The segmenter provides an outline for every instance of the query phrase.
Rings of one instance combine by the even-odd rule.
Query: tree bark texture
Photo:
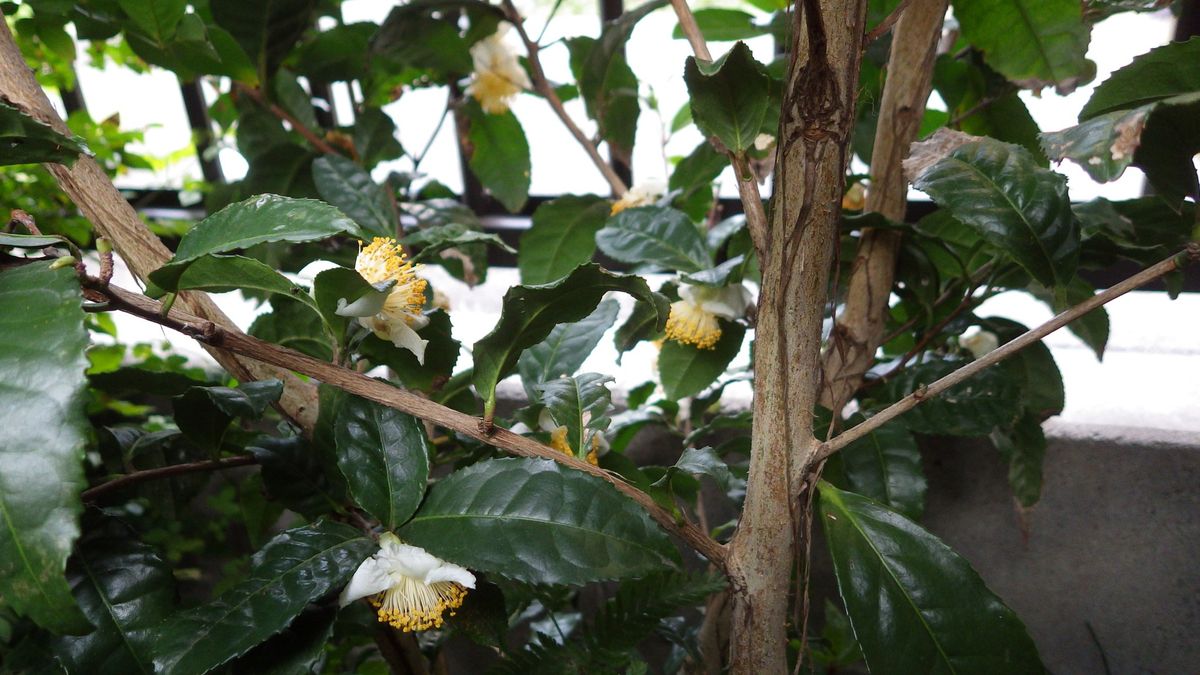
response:
[[[837,241],[848,144],[853,125],[864,26],[865,0],[805,0],[797,3],[793,19],[792,58],[784,87],[774,197],[763,261],[755,346],[754,426],[747,495],[740,525],[730,545],[729,568],[734,597],[730,662],[734,673],[755,675],[786,672],[788,599],[796,548],[797,498],[807,467],[819,444],[813,436],[811,415],[819,390],[821,331],[834,246]]]
[[[104,170],[91,157],[81,156],[72,167],[55,164],[45,165],[64,191],[80,209],[99,234],[112,242],[116,251],[136,277],[144,284],[150,272],[164,265],[173,255],[145,225],[133,209],[112,184]],[[0,21],[0,95],[30,116],[64,134],[72,134],[55,110],[17,48],[6,22]],[[316,419],[318,405],[315,385],[301,380],[288,370],[277,368],[208,347],[209,352],[219,364],[240,381],[276,378],[283,381],[285,388],[279,403],[280,410],[307,432],[311,431]],[[187,310],[228,330],[239,330],[204,293],[184,293],[178,299]]]
[[[901,165],[918,133],[931,87],[931,79],[936,50],[948,4],[947,0],[915,0],[905,9],[894,30],[875,138],[865,210],[877,212],[894,221],[904,220],[907,200],[907,183]],[[852,268],[843,311],[836,322],[831,342],[823,358],[824,385],[821,392],[821,405],[839,411],[852,397],[872,363],[883,336],[901,237],[896,231],[869,228],[863,231]]]

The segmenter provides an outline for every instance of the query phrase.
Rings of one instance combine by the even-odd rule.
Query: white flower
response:
[[[518,61],[516,54],[505,45],[503,39],[506,29],[502,28],[488,37],[477,42],[470,48],[474,69],[472,80],[465,92],[478,100],[483,110],[489,114],[500,114],[506,112],[512,99],[523,90],[531,88],[529,77]]]
[[[665,331],[665,338],[696,346],[701,349],[713,349],[722,334],[717,318],[733,319],[743,316],[751,301],[750,293],[741,283],[723,287],[718,287],[682,285],[679,290],[680,300],[672,303]]]
[[[659,179],[652,179],[636,184],[631,188],[618,200],[613,204],[610,215],[615,215],[626,209],[655,204],[667,190],[667,183]]]
[[[755,138],[753,144],[755,149],[761,152],[765,152],[770,149],[775,145],[776,139],[772,134],[760,133]]]
[[[422,311],[425,301],[426,280],[418,278],[415,273],[420,268],[408,261],[401,246],[392,239],[376,237],[371,244],[360,250],[355,263],[355,269],[366,281],[377,288],[377,292],[369,292],[351,304],[340,298],[336,311],[337,315],[358,318],[359,323],[382,339],[389,340],[396,346],[411,351],[422,365],[428,341],[420,338],[415,332],[429,323]]]
[[[958,340],[960,345],[972,353],[975,359],[979,359],[996,349],[999,345],[997,336],[991,332],[982,330],[971,335],[962,337]]]
[[[439,559],[420,548],[402,543],[393,533],[385,533],[380,538],[380,550],[362,563],[340,595],[339,602],[342,607],[356,600],[366,597],[377,609],[378,620],[406,632],[442,627],[444,621],[443,614],[448,611],[453,616],[454,610],[461,606],[468,589],[475,589],[475,577],[466,569]]]

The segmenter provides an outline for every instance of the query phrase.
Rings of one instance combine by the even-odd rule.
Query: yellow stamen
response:
[[[686,344],[690,344],[702,349],[713,349],[721,336],[722,332],[715,315],[705,311],[698,306],[685,300],[672,303],[665,330],[666,338]]]
[[[368,599],[377,609],[378,620],[405,632],[426,630],[443,626],[445,612],[454,617],[455,610],[461,606],[467,593],[466,589],[458,583],[447,581],[426,584],[415,578],[404,576],[398,583],[387,590]]]
[[[401,245],[391,238],[375,237],[370,245],[361,249],[355,264],[356,271],[369,283],[376,284],[395,280],[395,286],[387,299],[382,313],[391,315],[401,311],[407,318],[420,316],[426,300],[425,293],[428,282],[416,276],[415,272],[421,267],[409,261]]]
[[[566,455],[574,455],[567,439],[568,430],[565,425],[558,427],[551,432],[550,446]]]

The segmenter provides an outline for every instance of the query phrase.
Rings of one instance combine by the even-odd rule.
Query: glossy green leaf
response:
[[[55,638],[51,647],[70,672],[97,675],[128,675],[134,673],[150,674],[154,672],[149,656],[153,629],[173,611],[175,602],[175,582],[171,569],[152,548],[128,536],[118,536],[114,534],[92,538],[84,543],[68,569],[74,594],[85,615],[97,628],[92,633],[78,637],[66,636]]]
[[[1039,420],[1061,413],[1065,404],[1065,391],[1062,376],[1052,354],[1042,340],[1023,349],[999,364],[1000,368],[1010,371],[1013,377],[1021,383],[1022,403],[1026,411]],[[1001,345],[1005,344],[1028,330],[1026,326],[1008,319],[990,316],[982,321],[982,328],[996,334]]]
[[[761,131],[770,101],[770,79],[764,67],[754,59],[748,47],[739,41],[730,51],[711,64],[702,63],[693,57],[687,59],[684,74],[691,102],[693,120],[706,136],[716,136],[732,152],[741,153],[753,147],[755,139]]]
[[[1137,57],[1129,64],[1113,73],[1109,78],[1095,88],[1091,98],[1081,109],[1079,119],[1084,121],[1110,112],[1135,108],[1181,95],[1200,92],[1200,37],[1194,37],[1185,42],[1171,42]]]
[[[64,237],[55,235],[26,235],[10,233],[0,233],[0,246],[22,248],[39,248],[63,244],[67,241]]]
[[[1067,328],[1095,352],[1097,360],[1102,360],[1109,336],[1110,323],[1107,311],[1104,307],[1099,307],[1067,324]],[[1054,313],[1058,314],[1090,298],[1095,295],[1095,288],[1085,280],[1079,277],[1072,279],[1061,294],[1052,292],[1048,289],[1032,286],[1029,291],[1036,297],[1048,305]]]
[[[718,8],[704,8],[694,11],[694,17],[702,35],[706,41],[731,41],[748,39],[767,33],[765,29],[754,24],[754,17],[750,14],[739,10]],[[686,37],[681,27],[677,25],[672,34],[673,39],[685,39]]]
[[[667,537],[636,503],[620,494],[604,480],[565,467],[550,460],[513,458],[486,460],[451,474],[434,485],[413,519],[398,532],[401,539],[424,548],[439,557],[467,567],[530,583],[576,585],[595,581],[636,577],[678,565],[678,554]]]
[[[1064,285],[1073,277],[1079,254],[1080,237],[1078,225],[1071,211],[1065,177],[1038,166],[1032,155],[1020,147],[987,139],[982,139],[961,146],[923,171],[913,182],[913,186],[927,193],[957,218],[974,229],[995,248],[1011,257],[1035,278],[1047,286]]]
[[[349,159],[335,155],[326,155],[314,161],[312,167],[314,182],[322,199],[340,210],[356,222],[364,232],[379,237],[395,237],[398,223],[396,213],[385,188],[375,182],[367,171]]]
[[[297,199],[269,194],[263,194],[228,206],[200,221],[184,235],[171,262],[151,274],[151,281],[163,288],[168,288],[197,259],[208,254],[224,253],[268,242],[304,242],[324,239],[346,232],[360,237],[358,226],[337,209],[320,201],[309,199]]]
[[[923,514],[926,483],[919,449],[911,433],[899,422],[890,422],[844,448],[839,454],[847,489],[873,499],[913,520]]]
[[[819,487],[820,513],[839,588],[854,632],[870,670],[877,673],[962,673],[1007,675],[1013,673],[1044,673],[1034,642],[1014,612],[990,591],[966,560],[920,526],[872,501],[822,482]]]
[[[276,537],[254,556],[249,574],[245,579],[210,602],[172,615],[154,631],[152,645],[153,662],[157,672],[179,675],[199,675],[236,657],[285,628],[309,603],[334,591],[346,581],[376,546],[372,540],[355,528],[337,523],[319,522],[285,531]]]
[[[308,518],[312,519],[341,508],[339,495],[331,484],[321,464],[316,450],[309,441],[300,436],[280,437],[262,436],[246,448],[258,462],[264,488],[272,500],[278,500],[288,508]]]
[[[686,448],[681,454],[678,460],[656,484],[664,484],[668,482],[673,474],[680,472],[698,477],[704,475],[711,477],[723,491],[728,492],[735,488],[745,488],[745,481],[733,475],[727,463],[710,447],[701,448]]]
[[[201,290],[212,293],[222,293],[237,290],[251,290],[280,295],[297,301],[315,312],[319,312],[315,301],[305,288],[297,285],[274,269],[256,259],[234,255],[206,255],[195,259],[185,266],[179,275],[163,275],[157,278],[164,282],[158,286],[166,291]]]
[[[355,270],[343,267],[335,267],[319,272],[313,280],[313,296],[319,311],[325,322],[331,329],[335,337],[340,343],[345,339],[346,327],[351,319],[336,314],[339,302],[343,300],[348,305],[367,294],[379,291],[369,283]]]
[[[84,352],[88,342],[78,283],[73,268],[50,269],[50,263],[39,261],[0,271],[0,592],[4,605],[57,633],[86,633],[89,624],[76,606],[63,575],[67,560],[79,531],[78,521],[82,508],[78,495],[86,484],[81,464],[89,426],[84,411],[87,383],[84,373],[88,365]]]
[[[517,286],[510,288],[504,297],[501,317],[495,328],[475,344],[473,381],[478,394],[485,399],[485,413],[494,408],[496,384],[514,368],[522,351],[544,340],[557,324],[579,321],[592,312],[607,291],[621,291],[652,304],[658,310],[658,326],[665,325],[668,309],[665,300],[651,291],[642,277],[611,273],[593,263],[579,267],[567,276],[555,283],[536,286]]]
[[[357,397],[350,397],[340,406],[335,424],[335,439],[339,466],[355,501],[389,531],[404,522],[416,509],[424,494],[429,474],[430,448],[423,424],[411,416],[389,407]]]
[[[996,427],[1008,427],[1020,415],[1021,397],[1020,382],[1008,371],[994,367],[985,370],[937,396],[929,398],[905,414],[904,423],[912,431],[925,434],[967,436],[986,436]],[[934,360],[908,367],[887,383],[887,393],[893,400],[897,400],[925,385],[931,384],[942,377],[965,365],[966,361]]]
[[[660,377],[666,397],[673,400],[694,396],[715,382],[719,376],[725,372],[729,364],[741,349],[745,328],[739,323],[720,320],[722,334],[713,349],[702,349],[673,340],[665,341],[660,352],[658,362]]]
[[[244,382],[237,388],[219,386],[209,387],[193,387],[174,401],[175,421],[182,433],[202,448],[214,453],[221,449],[224,436],[231,422],[236,418],[252,420],[260,418],[270,404],[278,400],[283,390],[282,382],[276,379]]]
[[[528,392],[532,392],[536,385],[560,377],[574,375],[590,355],[605,333],[615,322],[620,309],[619,304],[615,299],[608,299],[601,302],[591,314],[577,322],[555,326],[546,339],[523,352],[518,361],[518,370]]]
[[[1010,80],[1025,88],[1038,89],[1050,85],[1069,92],[1094,77],[1095,66],[1085,58],[1090,37],[1090,27],[1083,21],[1080,3],[1075,0],[954,0],[954,15],[966,40],[982,51],[988,64]]]
[[[613,377],[594,373],[584,373],[574,376],[562,376],[536,385],[537,401],[544,405],[555,425],[567,427],[567,442],[577,457],[585,458],[593,448],[592,439],[603,432],[610,424],[611,394],[607,385],[613,381]]]
[[[405,236],[402,242],[406,247],[413,246],[421,248],[411,259],[415,263],[438,260],[438,254],[447,249],[466,247],[479,244],[491,245],[510,253],[517,253],[499,235],[481,231],[463,223],[449,223],[419,229]]]
[[[1096,181],[1108,182],[1119,178],[1134,158],[1134,151],[1140,143],[1142,129],[1151,109],[1147,106],[1131,110],[1117,111],[1098,116],[1080,124],[1060,131],[1041,134],[1041,144],[1047,156],[1056,161],[1070,159],[1080,166]]]
[[[312,26],[314,12],[318,4],[317,0],[259,0],[255,2],[246,2],[242,0],[210,0],[209,5],[213,18],[218,25],[228,31],[254,63],[260,80],[267,81],[295,45],[303,33]]]
[[[453,331],[449,314],[439,309],[425,315],[430,322],[417,333],[428,342],[425,351],[424,364],[419,363],[414,354],[374,335],[367,336],[358,346],[358,352],[373,365],[386,365],[407,388],[431,391],[440,386],[453,371],[461,351],[461,343],[453,337]]]
[[[596,248],[595,235],[603,227],[610,213],[611,206],[609,201],[593,195],[567,195],[542,204],[533,214],[531,228],[522,235],[518,255],[518,262],[522,283],[528,285],[548,283],[561,278],[580,265],[590,261]]]
[[[992,441],[1009,466],[1008,475],[1009,483],[1015,497],[1021,506],[1027,508],[1034,506],[1040,498],[1043,481],[1043,466],[1046,449],[1046,439],[1039,420],[1032,414],[1025,414],[1009,428],[995,430],[991,435]]]
[[[618,353],[618,364],[625,352],[635,347],[639,342],[660,339],[663,335],[663,325],[659,320],[659,313],[657,307],[651,303],[638,301],[634,303],[633,310],[628,318],[615,332],[613,341]],[[669,303],[668,297],[664,295],[663,303]],[[666,289],[661,289],[660,294],[665,293]]]
[[[596,243],[605,254],[621,262],[652,265],[666,269],[687,272],[697,272],[712,267],[711,256],[700,232],[684,213],[669,207],[646,206],[626,209],[609,219],[605,226],[596,233]]]
[[[68,137],[37,121],[17,108],[0,100],[0,165],[51,162],[62,164],[69,167],[74,164],[80,154],[89,154],[88,149],[81,139],[73,136]]]
[[[273,311],[260,315],[249,328],[249,334],[266,341],[295,350],[323,361],[332,361],[332,348],[330,339],[320,315],[314,314],[306,304],[298,301],[275,298],[272,302]]]
[[[518,212],[527,200],[531,178],[530,150],[522,126],[511,111],[495,114],[486,113],[476,102],[472,101],[463,108],[469,121],[468,139],[472,149],[470,155],[469,167],[486,189],[511,212]]]
[[[1177,208],[1186,196],[1200,201],[1200,185],[1193,159],[1200,151],[1200,90],[1190,94],[1168,99],[1157,104],[1141,134],[1141,142],[1134,155],[1134,164],[1143,170],[1157,194]]]
[[[327,655],[326,646],[332,636],[338,612],[336,607],[329,606],[312,609],[301,614],[282,632],[265,641],[231,664],[233,674],[238,675],[309,675],[322,672]]]

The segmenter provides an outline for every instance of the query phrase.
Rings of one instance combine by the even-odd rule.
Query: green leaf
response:
[[[10,233],[0,233],[0,246],[22,248],[40,248],[48,246],[61,245],[67,241],[64,237],[56,235],[26,235]]]
[[[433,392],[452,373],[461,352],[461,343],[452,337],[452,327],[449,314],[439,309],[425,315],[429,320],[428,325],[417,332],[421,337],[429,341],[425,351],[425,360],[423,365],[418,362],[414,354],[374,335],[367,336],[358,346],[358,352],[373,365],[386,365],[407,388]]]
[[[488,191],[494,196],[511,212],[518,212],[527,200],[531,177],[531,167],[528,143],[520,123],[511,111],[498,114],[486,114],[474,100],[463,107],[469,121],[468,139],[472,149],[470,156],[469,167]]]
[[[1109,78],[1095,88],[1091,98],[1080,111],[1079,120],[1084,121],[1111,112],[1135,108],[1181,95],[1200,92],[1200,37],[1194,37],[1185,42],[1171,42],[1137,57],[1129,64],[1113,73]]]
[[[319,311],[325,322],[330,328],[336,340],[340,343],[344,343],[346,329],[351,319],[336,314],[340,300],[345,300],[347,306],[368,293],[378,292],[376,288],[369,283],[355,270],[343,267],[335,267],[320,272],[313,280],[313,296]]]
[[[706,41],[731,41],[748,39],[766,34],[767,30],[755,25],[753,15],[739,10],[716,8],[697,9],[694,13],[694,17],[702,35]],[[682,39],[686,38],[681,26],[677,25],[672,34],[673,39]]]
[[[544,341],[526,350],[518,359],[518,369],[527,391],[532,395],[534,386],[560,377],[574,375],[590,355],[605,333],[615,322],[620,309],[619,304],[615,299],[608,299],[601,302],[591,314],[576,323],[556,325]]]
[[[770,79],[764,67],[755,60],[746,44],[739,41],[730,51],[711,64],[701,63],[693,57],[687,58],[684,75],[690,97],[693,120],[706,136],[716,136],[731,152],[742,153],[752,147],[755,139],[761,131],[770,101]]]
[[[555,283],[536,286],[514,286],[505,293],[500,321],[490,333],[475,344],[473,351],[475,361],[473,379],[477,391],[485,401],[485,415],[494,409],[496,384],[514,368],[522,351],[544,340],[556,325],[580,320],[592,312],[607,291],[621,291],[653,304],[658,312],[658,326],[664,326],[668,312],[665,299],[652,293],[642,277],[611,273],[594,264],[585,264]]]
[[[369,42],[380,26],[371,22],[358,22],[334,26],[317,34],[296,51],[296,71],[310,79],[322,82],[350,81],[360,78],[366,71]],[[363,148],[359,148],[360,156],[364,156]],[[360,120],[356,119],[356,128]]]
[[[344,524],[319,521],[313,524],[285,531],[276,537],[254,556],[248,577],[207,604],[175,614],[158,627],[153,636],[153,660],[156,671],[180,675],[200,675],[243,653],[286,627],[309,603],[330,593],[345,582],[375,547],[374,541],[357,530]]]
[[[310,442],[300,436],[280,437],[262,436],[246,448],[259,463],[263,484],[270,497],[281,502],[288,508],[312,520],[322,515],[341,508],[339,496],[330,482],[322,467],[316,450]]]
[[[702,349],[673,340],[665,341],[660,352],[658,362],[660,377],[666,397],[672,401],[696,395],[717,380],[740,350],[745,331],[741,323],[719,320],[722,333],[713,349]]]
[[[78,495],[86,485],[81,464],[89,427],[84,412],[87,383],[84,373],[88,366],[84,351],[88,342],[78,283],[72,268],[51,269],[49,263],[38,261],[0,271],[0,594],[5,606],[56,633],[83,633],[90,625],[76,606],[63,575],[67,559],[79,532],[78,521],[82,508]]]
[[[357,397],[350,397],[340,406],[335,425],[335,435],[338,463],[355,501],[388,530],[392,530],[407,519],[415,511],[423,496],[429,475],[429,456],[431,450],[422,424],[411,416],[389,407]]]
[[[1065,392],[1061,373],[1050,350],[1043,341],[1038,341],[1006,359],[998,366],[1011,372],[1013,377],[1021,383],[1021,396],[1024,409],[1039,421],[1062,412],[1065,404]],[[1025,325],[1000,317],[989,317],[980,322],[983,328],[996,334],[1001,346],[1029,330]]]
[[[187,7],[187,0],[119,0],[120,7],[139,27],[159,42],[164,44],[174,36],[178,24],[183,17]]]
[[[1184,198],[1190,196],[1195,200],[1200,200],[1200,186],[1193,158],[1200,150],[1200,91],[1190,94],[1165,100],[1157,104],[1141,134],[1141,142],[1134,155],[1134,164],[1143,170],[1156,192],[1178,209]]]
[[[313,180],[322,199],[340,210],[356,222],[364,232],[379,237],[395,237],[398,223],[396,215],[385,188],[377,184],[366,170],[347,158],[335,155],[326,155],[312,162]]]
[[[1103,307],[1099,307],[1067,324],[1067,328],[1077,337],[1093,350],[1098,360],[1102,361],[1110,330],[1110,324],[1107,310]],[[1046,288],[1030,287],[1030,292],[1037,298],[1048,305],[1056,315],[1076,305],[1085,301],[1095,295],[1095,288],[1084,279],[1076,277],[1066,287],[1063,293],[1055,293]]]
[[[163,274],[161,288],[169,292],[189,290],[201,290],[212,293],[222,293],[237,290],[254,290],[278,295],[295,300],[314,311],[319,312],[315,301],[303,287],[297,285],[275,270],[256,259],[234,255],[206,255],[195,259],[183,269],[178,276]]]
[[[563,467],[552,460],[513,458],[482,461],[453,473],[434,485],[414,518],[397,533],[403,540],[429,550],[432,554],[464,566],[530,583],[577,585],[594,581],[636,577],[678,565],[678,554],[667,537],[636,503],[624,496],[602,479]]]
[[[1016,614],[988,589],[970,565],[945,544],[913,522],[865,498],[821,482],[819,489],[821,517],[841,596],[870,671],[880,673],[911,673],[920,672],[997,674],[1045,672],[1034,644]]]
[[[1046,286],[1063,286],[1073,277],[1079,255],[1080,236],[1078,225],[1071,211],[1065,177],[1040,167],[1029,152],[1020,147],[986,139],[964,144],[920,173],[913,182],[914,187],[927,193],[962,222],[972,227],[990,244],[1013,259]]]
[[[304,242],[324,239],[345,232],[361,237],[358,226],[337,209],[317,200],[292,198],[269,194],[262,194],[228,206],[200,221],[183,236],[173,258],[168,264],[151,274],[151,281],[163,288],[168,288],[197,259],[205,255],[228,252],[268,242]]]
[[[369,107],[362,110],[356,117],[353,132],[354,145],[365,167],[373,167],[381,161],[400,158],[405,152],[397,137],[397,131],[395,123],[389,115],[378,108]]]
[[[916,519],[923,514],[926,482],[921,462],[921,454],[914,438],[901,422],[890,422],[844,448],[838,455],[842,471],[846,479],[845,488],[870,498],[909,518]]]
[[[428,261],[444,250],[476,244],[490,244],[510,253],[516,253],[516,249],[511,248],[498,234],[482,232],[466,224],[456,222],[419,229],[404,237],[402,243],[406,246],[420,246],[419,252],[411,258],[414,263]]]
[[[647,206],[626,209],[609,219],[607,224],[596,233],[596,243],[605,254],[621,262],[653,265],[670,270],[697,272],[712,267],[711,256],[700,232],[685,214],[675,209],[666,207]]]
[[[988,64],[1007,78],[1025,88],[1037,89],[1050,84],[1067,92],[1095,77],[1095,67],[1085,57],[1090,37],[1090,27],[1083,21],[1080,3],[1075,0],[954,0],[954,14],[967,41],[982,51]]]
[[[518,262],[522,283],[528,285],[548,283],[561,278],[580,265],[589,262],[596,248],[595,235],[604,225],[610,213],[611,206],[609,201],[593,195],[567,195],[542,204],[533,214],[531,227],[522,236],[518,253]]]
[[[170,568],[152,548],[127,536],[118,536],[114,534],[93,537],[84,543],[68,568],[74,594],[85,615],[97,627],[93,633],[77,637],[64,636],[54,639],[52,648],[69,672],[99,675],[126,675],[132,673],[154,673],[149,657],[153,629],[173,611],[176,593],[174,577]]]
[[[299,81],[296,74],[285,68],[281,68],[272,78],[274,97],[278,103],[304,126],[315,132],[319,132],[321,127],[318,123],[314,109],[312,98]]]
[[[926,400],[905,414],[904,423],[911,431],[927,434],[965,436],[985,436],[998,426],[1007,427],[1020,415],[1021,393],[1019,383],[1010,372],[994,367],[985,370],[939,395]],[[936,360],[907,367],[886,385],[891,400],[897,400],[924,385],[928,385],[964,365],[965,361]]]
[[[610,423],[611,393],[606,385],[613,381],[613,377],[594,373],[583,373],[575,376],[563,376],[536,385],[537,401],[544,405],[555,425],[567,427],[567,441],[577,458],[585,458],[592,449],[592,439],[606,429]]]
[[[732,282],[740,283],[743,268],[745,264],[745,255],[737,255],[714,267],[698,272],[682,275],[682,279],[690,284],[701,285],[720,288],[728,285]]]
[[[218,25],[228,31],[255,64],[260,81],[267,81],[290,52],[302,34],[312,26],[314,12],[318,4],[317,0],[260,0],[252,3],[242,0],[210,0],[209,4],[213,18]]]
[[[310,675],[321,672],[326,659],[326,646],[333,634],[335,622],[338,613],[336,607],[322,607],[303,612],[282,632],[265,641],[231,664],[235,675]]]
[[[230,423],[236,418],[252,420],[260,418],[270,404],[278,400],[284,388],[280,380],[274,379],[241,383],[238,388],[222,387],[193,387],[174,401],[175,420],[181,432],[204,449],[214,453],[221,451],[222,441]]]
[[[1042,133],[1040,137],[1042,147],[1049,158],[1056,161],[1070,159],[1086,171],[1090,177],[1099,182],[1108,182],[1119,178],[1134,158],[1134,150],[1140,143],[1141,132],[1151,108],[1147,106],[1129,111],[1118,111],[1098,116],[1080,124],[1057,132]]]
[[[82,139],[72,136],[68,137],[37,121],[12,105],[0,100],[0,165],[51,162],[61,164],[72,167],[80,154],[90,154]]]
[[[313,313],[305,303],[276,297],[272,301],[273,311],[259,316],[250,327],[248,333],[260,339],[292,349],[324,361],[332,361],[332,350],[330,338],[321,315]]]
[[[995,430],[991,435],[992,441],[1009,466],[1008,479],[1015,498],[1022,507],[1029,508],[1035,505],[1040,498],[1043,481],[1043,465],[1046,447],[1046,439],[1039,420],[1032,414],[1025,414],[1009,428]]]
[[[697,477],[704,475],[710,476],[725,493],[737,487],[745,488],[745,481],[734,476],[726,462],[710,447],[686,448],[673,466],[668,468],[667,473],[654,484],[667,484],[674,473],[682,472]]]

